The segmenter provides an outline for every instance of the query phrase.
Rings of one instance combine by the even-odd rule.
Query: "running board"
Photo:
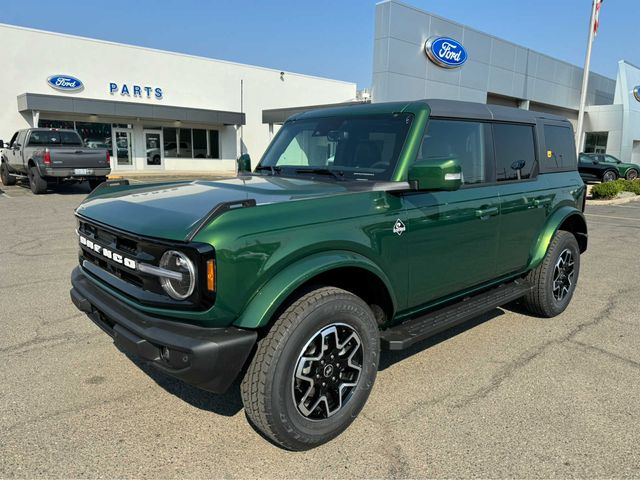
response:
[[[414,318],[384,330],[380,332],[381,348],[387,350],[403,350],[418,342],[436,334],[524,296],[531,290],[532,285],[524,280],[517,280],[510,283],[503,284],[490,290],[464,299],[458,302],[431,312],[423,316]]]

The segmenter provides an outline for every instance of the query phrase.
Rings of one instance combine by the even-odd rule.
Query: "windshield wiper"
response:
[[[271,174],[271,175],[275,175],[281,171],[281,167],[269,165],[258,165],[255,169],[255,171],[260,171],[269,170]]]
[[[332,176],[338,180],[344,180],[344,174],[342,171],[325,168],[311,168],[307,169],[296,169],[295,172],[297,173],[308,174],[327,175]]]

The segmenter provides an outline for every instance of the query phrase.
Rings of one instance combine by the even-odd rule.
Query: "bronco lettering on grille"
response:
[[[119,264],[121,264],[135,271],[137,267],[136,261],[132,259],[125,257],[120,254],[116,253],[105,247],[104,247],[81,235],[80,234],[79,239],[80,244],[84,246],[98,254]]]

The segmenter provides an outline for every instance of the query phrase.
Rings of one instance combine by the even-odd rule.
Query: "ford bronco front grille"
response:
[[[196,267],[196,272],[207,259],[213,257],[213,248],[205,244],[171,242],[138,236],[95,223],[79,216],[78,220],[79,262],[85,272],[137,302],[146,305],[171,308],[200,309],[210,306],[215,298],[215,294],[202,293],[205,289],[197,288],[192,297],[183,301],[177,301],[170,298],[163,289],[157,276],[140,271],[138,265],[143,264],[158,266],[162,256],[167,250],[178,249],[190,257]]]

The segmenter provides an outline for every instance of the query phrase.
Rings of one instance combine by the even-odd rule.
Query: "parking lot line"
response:
[[[640,221],[640,218],[635,218],[621,217],[605,215],[586,213],[585,212],[585,216],[601,217],[603,218],[612,219],[625,220],[632,221],[636,221],[636,222]]]

